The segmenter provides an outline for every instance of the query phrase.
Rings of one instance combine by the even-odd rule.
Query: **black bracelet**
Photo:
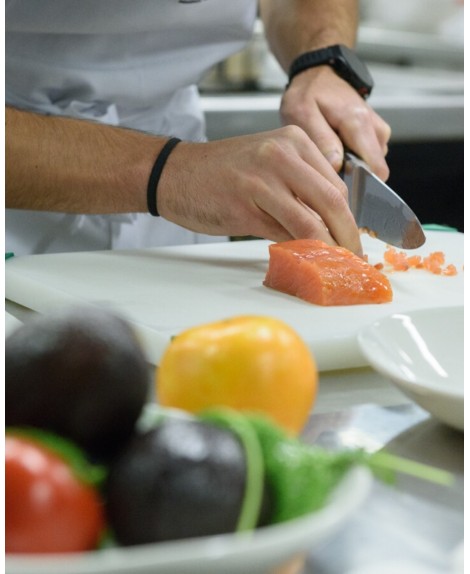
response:
[[[173,149],[181,140],[176,137],[172,137],[165,144],[158,155],[150,173],[147,190],[147,204],[149,213],[156,217],[160,215],[157,208],[157,188],[163,169],[168,158]]]

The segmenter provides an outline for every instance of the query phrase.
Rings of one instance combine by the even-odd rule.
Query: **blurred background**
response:
[[[375,87],[369,101],[376,111],[392,126],[392,136],[388,160],[391,170],[389,185],[410,204],[422,222],[450,226],[462,231],[464,226],[464,160],[464,13],[463,0],[361,0],[361,18],[357,50],[370,69],[375,81]],[[262,24],[258,20],[253,38],[246,49],[218,65],[205,77],[200,86],[206,118],[209,139],[217,139],[280,127],[278,111],[281,95],[286,83],[286,76],[268,50],[263,34]]]

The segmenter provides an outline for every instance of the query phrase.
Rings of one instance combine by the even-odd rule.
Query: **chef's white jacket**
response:
[[[199,105],[196,85],[215,63],[242,49],[251,36],[256,16],[257,0],[7,0],[5,22],[5,92],[7,105],[42,113],[88,119],[196,141],[204,140],[204,118]],[[194,243],[219,239],[191,232],[163,219],[144,214],[104,215],[78,215],[20,210],[7,210],[5,218],[6,250],[17,254],[143,247],[161,245]]]

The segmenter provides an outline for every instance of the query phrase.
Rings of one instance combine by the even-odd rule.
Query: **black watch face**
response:
[[[337,61],[337,72],[356,89],[363,97],[367,97],[370,93],[374,84],[373,80],[367,68],[356,55],[354,52],[345,46],[339,46],[340,57]]]
[[[309,68],[326,64],[332,66],[338,75],[350,84],[362,97],[366,98],[370,93],[374,84],[373,80],[367,68],[351,49],[343,45],[334,45],[314,51],[303,54],[296,59],[291,66],[289,73],[289,83],[299,73]]]

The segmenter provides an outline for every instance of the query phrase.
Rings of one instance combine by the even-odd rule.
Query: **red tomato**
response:
[[[7,553],[46,553],[83,551],[95,548],[104,524],[104,515],[100,499],[96,491],[92,487],[81,482],[75,477],[67,464],[53,452],[25,438],[7,434],[5,444],[5,545]]]

